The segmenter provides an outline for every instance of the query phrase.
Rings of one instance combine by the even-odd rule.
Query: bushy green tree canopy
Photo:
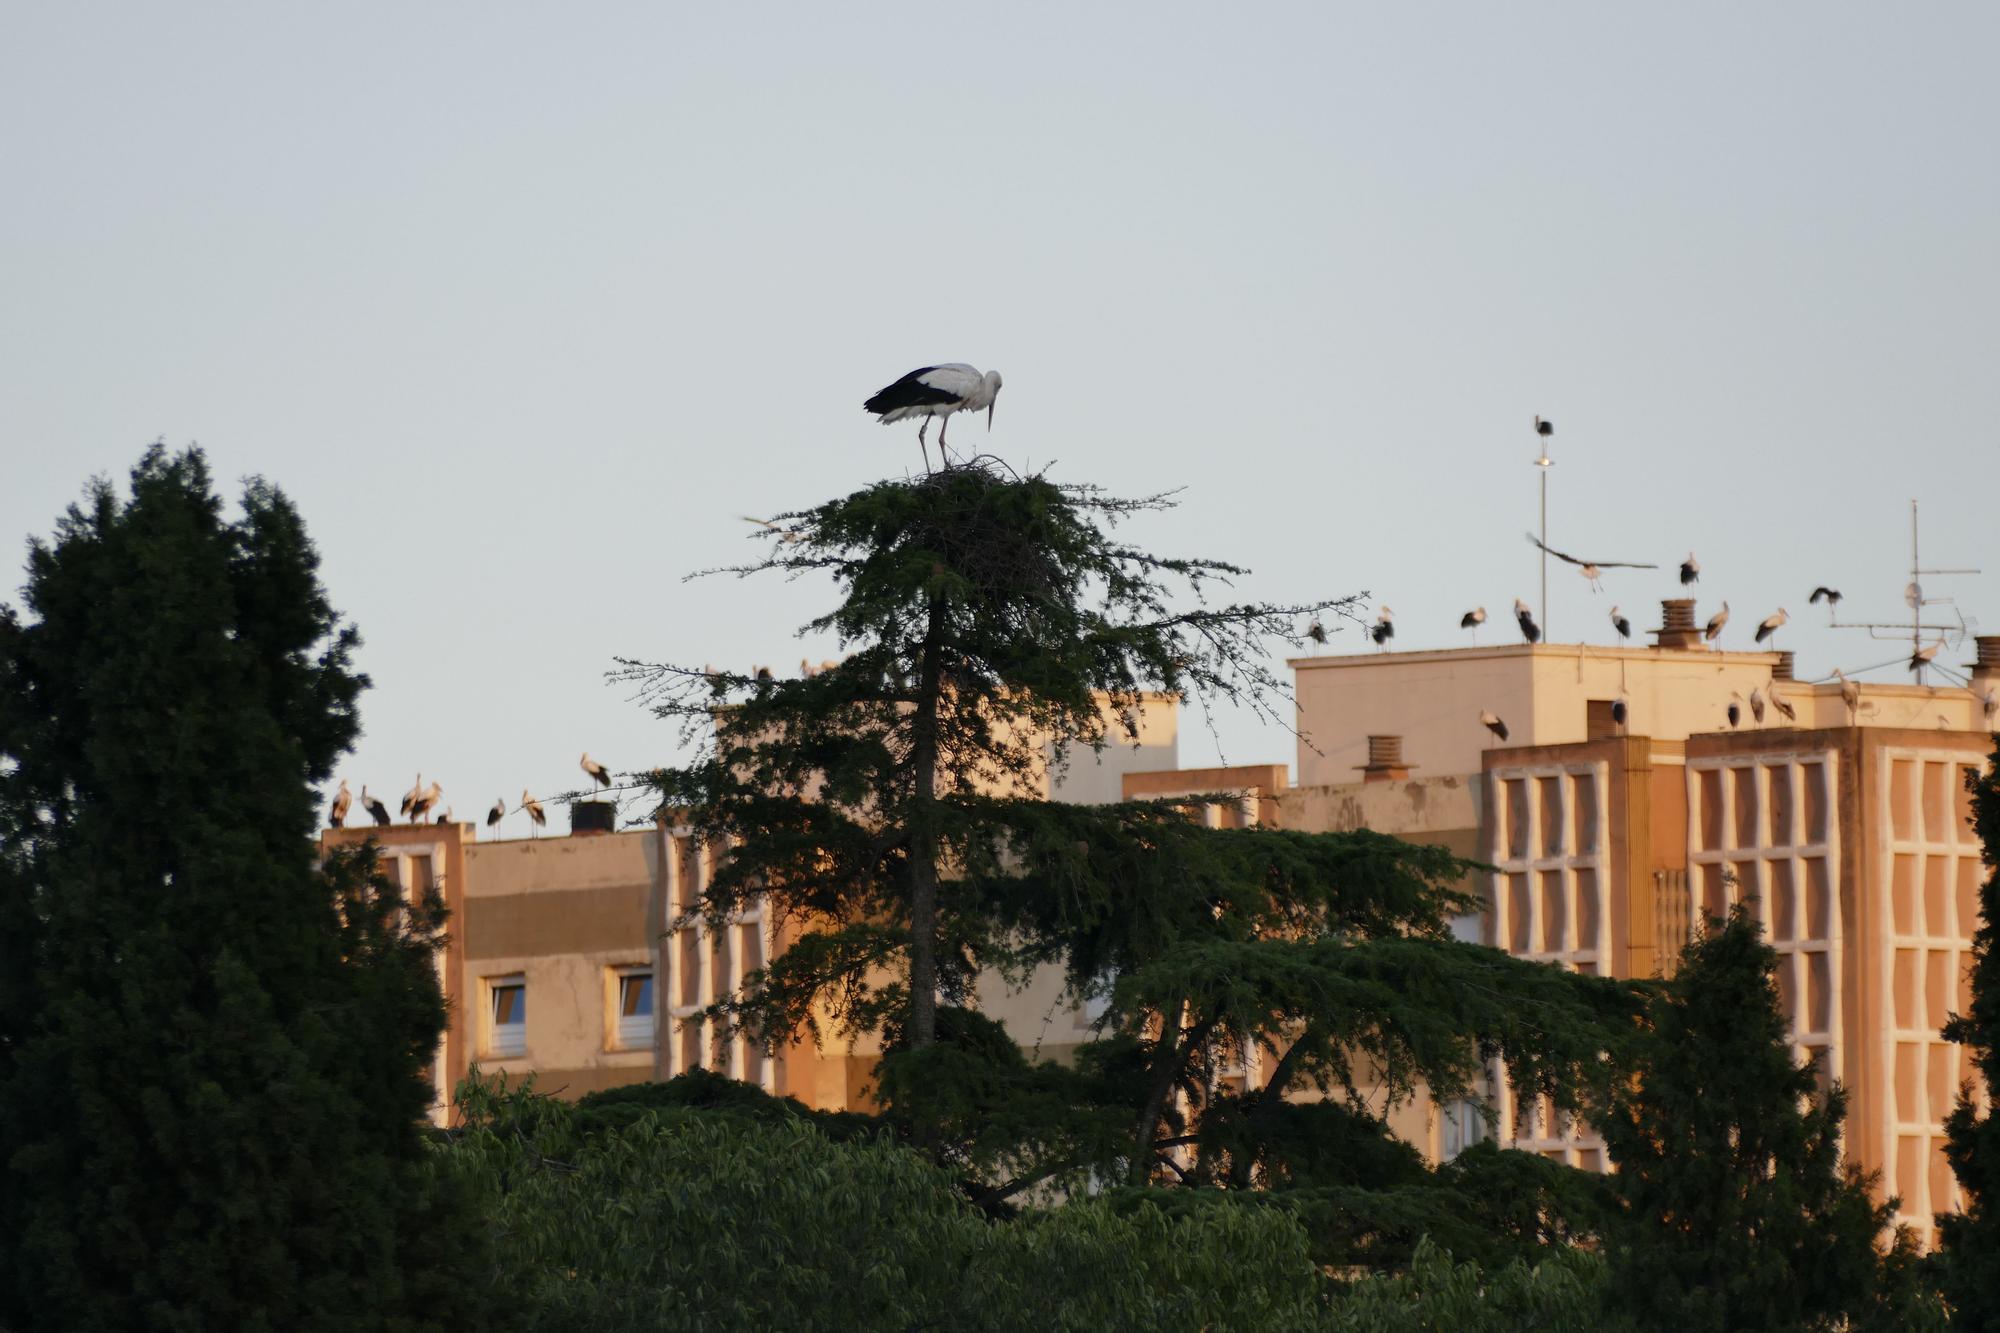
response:
[[[1294,1190],[1328,1261],[1409,1253],[1436,1207],[1440,1180],[1424,1169],[1392,1179],[1368,1163],[1394,1151],[1329,1152],[1330,1143],[1379,1144],[1386,1107],[1426,1086],[1441,1099],[1474,1091],[1497,1059],[1525,1086],[1575,1106],[1633,1001],[1626,986],[1527,963],[1452,937],[1451,918],[1477,906],[1456,889],[1471,867],[1446,852],[1364,832],[1330,835],[1207,826],[1202,808],[1233,796],[1087,807],[1047,800],[1042,778],[1067,752],[1130,740],[1144,692],[1251,704],[1290,722],[1286,694],[1264,658],[1267,643],[1299,644],[1300,619],[1346,605],[1222,602],[1217,591],[1244,571],[1217,562],[1158,558],[1112,537],[1113,525],[1160,502],[1130,502],[985,464],[879,484],[776,521],[768,557],[736,572],[830,577],[838,604],[805,628],[837,634],[850,655],[803,680],[627,663],[623,673],[702,744],[695,762],[657,775],[662,797],[723,855],[700,908],[718,920],[760,899],[796,932],[793,941],[716,1011],[767,1043],[820,1034],[823,1021],[885,1041],[876,1088],[891,1120],[943,1162],[987,1182],[980,1202],[992,1207],[1042,1188],[1119,1179],[1138,1189]],[[997,1024],[965,1007],[982,971],[1018,977],[1039,966],[1059,970],[1071,1002],[1102,1001],[1103,1021],[1072,1064],[1031,1063]],[[1253,1051],[1265,1056],[1269,1083],[1231,1095],[1220,1070]]]
[[[1961,1212],[1940,1216],[1946,1294],[1952,1307],[1955,1327],[2000,1331],[2000,1118],[1963,1091],[1946,1124],[1948,1157],[1965,1200]],[[2000,869],[1992,869],[1979,894],[1980,921],[1974,936],[1970,1007],[1966,1013],[1955,1014],[1942,1033],[1945,1039],[1966,1044],[1986,1089],[2000,1088]],[[1996,737],[1996,749],[1987,770],[1968,776],[1975,828],[1989,867],[2000,867],[2000,737]]]
[[[367,682],[349,664],[357,639],[329,606],[300,516],[280,493],[257,481],[246,486],[239,517],[226,518],[200,453],[152,449],[133,472],[129,497],[100,482],[30,554],[24,609],[0,608],[0,1145],[0,1323],[12,1328],[354,1328],[419,1325],[465,1300],[448,1280],[463,1239],[429,1193],[419,1124],[433,1093],[424,1076],[444,1018],[431,955],[442,917],[436,901],[403,905],[360,854],[316,864],[314,790],[356,734],[355,701]]]

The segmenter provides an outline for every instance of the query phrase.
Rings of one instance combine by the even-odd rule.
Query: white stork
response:
[[[1629,639],[1631,635],[1631,626],[1629,620],[1621,614],[1618,607],[1614,605],[1609,612],[1612,625],[1621,638]]]
[[[1795,723],[1797,716],[1795,707],[1781,695],[1774,680],[1765,687],[1771,706],[1789,723]]]
[[[1535,432],[1538,436],[1546,438],[1553,435],[1553,423],[1536,415],[1534,419],[1534,426]]]
[[[423,780],[419,771],[411,789],[404,794],[399,805],[398,813],[406,818],[410,816],[413,807],[422,794],[423,788]]]
[[[1729,604],[1724,601],[1720,610],[1707,621],[1704,632],[1704,640],[1711,641],[1716,639],[1729,620]]]
[[[1741,719],[1741,692],[1732,691],[1729,702],[1726,707],[1726,717],[1731,730],[1739,727]]]
[[[940,432],[941,463],[945,461],[945,433],[949,415],[957,412],[986,410],[991,429],[994,403],[1003,382],[998,371],[979,372],[975,367],[960,362],[920,367],[880,390],[864,402],[865,410],[877,414],[882,424],[889,424],[913,417],[924,417],[918,437],[929,469],[925,432],[931,417],[941,418]]]
[[[1694,554],[1691,550],[1686,558],[1679,566],[1679,578],[1681,585],[1686,586],[1698,581],[1700,570],[1700,566]]]
[[[1625,568],[1658,569],[1656,564],[1602,560],[1585,560],[1559,551],[1549,547],[1530,532],[1527,536],[1529,541],[1547,554],[1552,555],[1565,562],[1579,567],[1580,571],[1594,590],[1601,591],[1601,571],[1607,568]]]
[[[1754,721],[1760,728],[1764,720],[1766,709],[1765,698],[1760,688],[1753,687],[1748,697],[1748,701]]]
[[[1831,613],[1842,599],[1842,593],[1838,590],[1822,585],[1816,586],[1809,598],[1810,604],[1817,604],[1823,600],[1827,603]]]
[[[1394,637],[1393,610],[1385,604],[1379,609],[1376,623],[1369,632],[1372,640],[1378,647],[1385,645],[1388,640]]]
[[[1328,633],[1319,617],[1315,614],[1311,619],[1303,632],[1305,638],[1312,642],[1315,646],[1315,653],[1318,646],[1324,646],[1328,639]]]
[[[1754,637],[1756,642],[1762,643],[1773,634],[1788,621],[1788,613],[1782,607],[1760,622]]]
[[[1462,629],[1471,630],[1476,644],[1478,628],[1486,622],[1487,612],[1483,606],[1477,606],[1462,616],[1460,624]]]
[[[504,818],[507,812],[504,798],[497,798],[495,803],[488,812],[485,819],[485,826],[490,829],[498,825]]]
[[[1995,690],[1989,686],[1976,696],[1981,706],[1983,718],[1988,727],[1992,725],[1996,712],[2000,712],[2000,697],[1996,697]]]
[[[1920,674],[1922,669],[1933,661],[1944,645],[1946,639],[1941,635],[1935,643],[1919,647],[1911,656],[1909,666],[1910,672]]]
[[[1509,733],[1506,723],[1498,716],[1489,710],[1482,710],[1480,714],[1480,722],[1494,736],[1503,743],[1508,739]]]
[[[441,786],[433,780],[422,792],[417,794],[410,806],[408,814],[411,823],[421,823],[441,798]]]
[[[1621,696],[1612,702],[1611,716],[1615,725],[1622,727],[1626,724],[1629,711],[1626,699]]]
[[[1840,683],[1840,694],[1848,710],[1850,725],[1857,719],[1860,705],[1860,692],[1858,684],[1846,678],[1842,670],[1837,667],[1832,674]]]
[[[364,782],[360,797],[363,809],[373,820],[377,826],[385,827],[390,825],[391,818],[385,804],[378,798],[371,795]]]
[[[343,779],[331,803],[329,814],[329,825],[336,829],[342,828],[351,804],[352,798],[347,780]]]
[[[1531,611],[1525,602],[1518,598],[1514,602],[1515,613],[1520,631],[1528,643],[1537,643],[1541,637],[1541,631],[1534,619]]]
[[[539,832],[546,824],[546,815],[541,803],[532,796],[525,788],[521,797],[521,808],[527,812],[532,822],[534,835],[538,836]]]
[[[603,764],[592,759],[586,751],[582,753],[580,760],[580,769],[600,788],[609,787],[611,783],[611,775]]]
[[[802,534],[795,530],[786,528],[771,520],[741,515],[743,521],[760,527],[778,537],[782,544],[791,544],[802,540]]]

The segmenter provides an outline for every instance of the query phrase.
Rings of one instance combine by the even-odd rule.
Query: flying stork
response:
[[[1777,611],[1760,622],[1754,637],[1756,642],[1762,643],[1789,620],[1787,612],[1781,607]]]
[[[1517,597],[1514,607],[1517,623],[1524,638],[1531,644],[1538,642],[1541,637],[1541,631],[1534,619],[1531,611],[1525,602]]]
[[[1629,619],[1620,614],[1619,608],[1615,604],[1610,611],[1610,617],[1612,625],[1621,638],[1629,639],[1631,635],[1631,628]]]
[[[495,803],[488,812],[485,821],[486,827],[492,828],[499,824],[507,813],[504,798],[497,798]]]
[[[757,526],[778,537],[782,544],[791,544],[802,540],[802,534],[795,530],[786,528],[771,520],[741,515],[743,521]]]
[[[1842,594],[1839,590],[1820,585],[1815,587],[1809,598],[1809,603],[1816,604],[1824,600],[1827,604],[1831,613],[1842,599]]]
[[[336,829],[342,828],[351,804],[352,798],[347,780],[343,779],[332,801],[329,813],[329,825]]]
[[[1385,645],[1388,640],[1394,637],[1393,610],[1385,604],[1379,610],[1376,624],[1370,629],[1370,638],[1379,647]]]
[[[591,758],[586,751],[581,755],[580,768],[599,788],[611,786],[611,776],[605,766]]]
[[[1507,726],[1501,718],[1489,710],[1482,710],[1480,717],[1481,724],[1500,741],[1505,742],[1508,738],[1509,734]]]
[[[929,465],[925,435],[930,417],[941,417],[940,434],[941,463],[944,462],[945,433],[949,415],[957,412],[986,410],[990,429],[995,399],[1003,384],[998,371],[979,372],[975,367],[960,362],[920,367],[880,390],[864,402],[865,410],[877,414],[882,425],[920,416],[924,418],[918,435],[928,471]]]
[[[1724,601],[1720,610],[1707,621],[1704,632],[1705,641],[1712,641],[1717,638],[1729,619],[1729,604]]]
[[[391,818],[385,804],[378,798],[371,795],[364,782],[360,798],[363,809],[373,820],[377,826],[386,827],[390,825]]]
[[[1581,559],[1549,547],[1530,532],[1527,536],[1530,542],[1546,553],[1578,567],[1593,589],[1601,592],[1601,571],[1607,568],[1625,568],[1658,569],[1657,565],[1647,563]]]
[[[1686,558],[1679,566],[1679,578],[1681,585],[1686,586],[1699,580],[1700,566],[1694,554],[1691,550]]]
[[[546,824],[546,815],[542,806],[525,788],[521,798],[521,808],[527,812],[532,822],[534,835],[538,836],[539,832]]]

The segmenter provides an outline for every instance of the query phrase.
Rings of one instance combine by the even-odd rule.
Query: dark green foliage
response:
[[[759,1086],[697,1068],[667,1081],[634,1083],[587,1094],[576,1102],[577,1121],[587,1129],[623,1127],[655,1111],[683,1110],[721,1113],[761,1123],[781,1124],[796,1120],[808,1122],[834,1143],[879,1136],[885,1126],[879,1118],[858,1113],[823,1111],[809,1108],[792,1098],[775,1096]]]
[[[419,1125],[432,1096],[424,1074],[445,1017],[431,959],[443,918],[435,899],[405,906],[360,851],[315,864],[316,784],[356,735],[355,700],[366,683],[348,664],[357,639],[328,605],[301,519],[277,491],[251,482],[240,519],[226,520],[200,455],[152,449],[133,473],[129,500],[101,482],[30,555],[24,612],[0,611],[0,907],[5,999],[0,1015],[0,1326],[30,1328],[406,1328],[478,1311],[451,1279],[472,1241],[432,1179]]]
[[[1686,948],[1679,972],[1654,997],[1645,1028],[1632,1053],[1632,1077],[1597,1122],[1618,1172],[1611,1178],[1618,1206],[1605,1226],[1613,1304],[1643,1328],[1689,1333],[1746,1329],[1791,1330],[1913,1326],[1918,1313],[1895,1303],[1912,1294],[1900,1283],[1914,1256],[1908,1233],[1887,1235],[1894,1204],[1873,1201],[1867,1179],[1839,1156],[1846,1095],[1838,1086],[1822,1090],[1810,1062],[1796,1062],[1786,1034],[1774,978],[1776,955],[1762,940],[1754,918],[1740,905]]]
[[[1521,1084],[1571,1107],[1607,1072],[1602,1056],[1634,1005],[1626,985],[1558,971],[1452,938],[1450,918],[1476,906],[1454,889],[1471,867],[1446,852],[1364,832],[1332,835],[1205,827],[1202,808],[1234,797],[1087,807],[1043,799],[1050,754],[1122,741],[1144,690],[1274,708],[1284,693],[1263,656],[1266,641],[1295,642],[1300,617],[1328,606],[1205,605],[1203,592],[1241,572],[1212,562],[1158,559],[1111,537],[1112,524],[1158,501],[1127,502],[982,465],[876,486],[780,520],[767,559],[739,571],[830,575],[841,600],[807,629],[837,633],[852,655],[804,680],[626,664],[623,674],[705,746],[694,764],[657,775],[663,798],[724,855],[700,909],[717,918],[765,899],[797,938],[716,1012],[771,1044],[835,1026],[884,1040],[877,1087],[889,1121],[943,1164],[983,1180],[982,1207],[1031,1204],[1057,1190],[1123,1179],[1139,1194],[1170,1181],[1206,1208],[1219,1196],[1292,1192],[1324,1262],[1405,1262],[1428,1224],[1471,1231],[1445,1183],[1387,1138],[1380,1116],[1424,1086],[1442,1100],[1480,1089],[1495,1059]],[[1060,971],[1070,1002],[1103,1001],[1104,1019],[1070,1064],[1032,1063],[1000,1026],[963,1008],[982,972],[1018,978],[1039,967]],[[1268,1088],[1230,1096],[1220,1073],[1252,1050],[1263,1054]],[[1537,1227],[1494,1214],[1505,1233],[1473,1238],[1482,1254],[1538,1243]]]
[[[1989,1109],[1984,1111],[1963,1091],[1946,1124],[1946,1152],[1965,1200],[1962,1212],[1940,1216],[1944,1284],[1955,1327],[2000,1331],[2000,1119]],[[1970,1012],[1955,1015],[1942,1032],[1945,1039],[1966,1045],[1986,1089],[2000,1088],[2000,932],[2000,871],[1994,872],[1979,891],[1980,921],[1973,939]],[[2000,769],[1991,766],[1968,777],[1974,824],[1989,866],[2000,866]],[[2000,764],[2000,737],[1996,737],[1994,763]]]
[[[1322,1288],[1295,1223],[1275,1213],[1225,1207],[1191,1219],[1082,1203],[995,1226],[968,1204],[953,1177],[889,1138],[833,1143],[799,1115],[743,1115],[734,1110],[652,1109],[622,1127],[605,1127],[583,1108],[473,1083],[461,1091],[466,1120],[450,1153],[454,1176],[485,1198],[506,1264],[494,1272],[527,1330],[826,1329],[1300,1328],[1311,1319]]]

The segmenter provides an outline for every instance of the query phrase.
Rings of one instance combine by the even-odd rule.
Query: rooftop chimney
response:
[[[1368,740],[1369,763],[1357,767],[1362,771],[1364,783],[1408,780],[1410,767],[1402,758],[1402,737],[1398,735],[1369,735]]]
[[[1702,647],[1701,629],[1697,627],[1694,618],[1694,598],[1676,598],[1662,600],[1662,628],[1652,632],[1656,640],[1656,647],[1664,649],[1698,649]]]
[[[1774,666],[1772,672],[1772,679],[1790,681],[1795,679],[1795,663],[1794,652],[1790,650],[1779,650],[1778,655],[1779,660]]]
[[[1973,679],[1984,682],[2000,679],[2000,635],[1979,635],[1974,637],[1976,652],[1975,660],[1971,665]]]
[[[610,802],[592,801],[577,801],[570,805],[571,823],[572,836],[607,834],[615,830],[616,806]]]

